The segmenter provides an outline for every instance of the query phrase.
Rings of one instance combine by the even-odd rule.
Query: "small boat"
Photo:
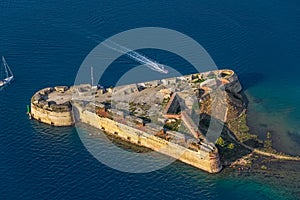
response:
[[[3,65],[0,70],[1,70],[2,73],[2,68],[4,67],[4,72],[5,72],[4,76],[3,76],[1,72],[0,82],[0,88],[4,87],[9,84],[14,80],[14,78],[13,74],[4,57],[2,55],[2,61]]]

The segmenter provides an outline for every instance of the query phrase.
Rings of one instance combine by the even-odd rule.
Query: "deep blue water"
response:
[[[191,1],[184,3],[180,1],[141,1],[131,0],[114,2],[88,1],[5,1],[1,0],[0,5],[0,54],[5,56],[15,75],[16,81],[0,94],[0,199],[133,199],[275,199],[297,198],[288,195],[299,194],[299,190],[270,183],[265,179],[256,176],[242,177],[230,174],[211,175],[178,162],[155,172],[144,174],[128,174],[111,169],[100,163],[87,152],[81,142],[75,129],[71,127],[61,128],[52,127],[29,120],[25,114],[27,105],[32,95],[39,89],[49,86],[62,85],[72,85],[79,67],[86,56],[97,44],[92,38],[97,37],[104,38],[131,28],[153,26],[169,28],[185,33],[200,43],[208,52],[220,68],[232,68],[238,73],[245,90],[250,99],[249,110],[250,123],[262,138],[266,131],[271,131],[274,138],[276,147],[289,153],[300,154],[300,128],[298,123],[300,118],[299,67],[300,6],[298,1],[259,1],[243,2],[231,0],[225,2],[219,1]],[[191,72],[189,65],[173,55],[162,52],[149,51],[149,54],[165,64],[180,68],[187,74]],[[114,83],[115,78],[125,72],[121,70],[111,70],[111,79],[105,80],[107,85]],[[126,60],[118,64],[131,65],[131,61]]]

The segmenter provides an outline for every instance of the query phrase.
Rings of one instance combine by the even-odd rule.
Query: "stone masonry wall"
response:
[[[215,173],[220,172],[221,168],[219,160],[215,160],[210,158],[210,154],[206,152],[196,152],[173,143],[167,141],[134,128],[125,125],[109,119],[97,116],[96,114],[89,111],[83,110],[85,111],[80,110],[80,118],[82,122],[88,124],[120,138],[128,141],[134,144],[140,145],[151,149],[175,158],[183,162],[208,172],[211,173]]]
[[[44,109],[38,107],[32,103],[31,104],[31,116],[35,119],[44,123],[55,126],[70,126],[74,124],[73,115],[72,116],[72,111],[60,112],[51,111]]]

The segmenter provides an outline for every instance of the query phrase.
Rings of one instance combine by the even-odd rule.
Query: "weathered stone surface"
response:
[[[139,116],[129,116],[126,112],[106,107],[107,99],[111,97],[114,92],[118,94],[112,99],[121,103],[128,102],[135,102],[132,106],[138,114],[144,114],[137,109],[145,108],[149,109],[149,113],[157,118],[159,124],[164,123],[162,103],[164,97],[171,97],[174,88],[165,88],[170,85],[177,87],[179,84],[184,85],[195,84],[200,84],[191,91],[184,87],[184,92],[188,95],[180,98],[188,100],[189,92],[199,91],[196,94],[202,104],[207,107],[201,112],[209,114],[211,110],[211,104],[210,100],[213,95],[210,87],[215,87],[215,85],[206,84],[202,89],[199,81],[205,79],[212,79],[222,77],[216,81],[216,87],[224,87],[228,94],[224,97],[223,101],[241,108],[245,108],[240,94],[241,86],[235,73],[231,70],[222,70],[200,74],[196,74],[150,82],[117,87],[108,89],[108,92],[104,93],[105,89],[101,87],[101,91],[94,91],[89,84],[77,86],[73,86],[69,88],[65,86],[58,86],[54,88],[47,88],[38,92],[32,97],[31,104],[31,113],[32,117],[42,122],[56,126],[69,126],[74,124],[75,120],[73,117],[72,108],[76,108],[78,120],[100,129],[104,130],[108,133],[135,144],[144,146],[164,154],[177,158],[181,161],[211,173],[218,173],[222,168],[219,158],[218,150],[213,144],[202,142],[194,138],[190,138],[175,131],[164,131],[162,125],[152,124],[141,126],[144,122],[144,118],[138,118]],[[76,99],[80,102],[71,105],[72,93],[73,91],[81,98]],[[87,94],[90,98],[93,94],[98,95],[97,101],[87,101]],[[141,91],[138,86],[142,85],[147,89]],[[115,120],[112,120],[112,115],[116,115]],[[194,101],[191,100],[189,104],[192,106]],[[190,81],[186,84],[181,80]],[[226,118],[228,115],[228,110],[226,110]],[[149,108],[148,103],[153,103]],[[120,123],[121,119],[126,123]]]

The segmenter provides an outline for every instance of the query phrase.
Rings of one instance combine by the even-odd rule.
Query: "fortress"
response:
[[[55,126],[72,126],[78,121],[88,124],[101,130],[106,133],[139,146],[143,146],[166,155],[176,158],[181,161],[210,173],[218,173],[222,168],[219,157],[218,149],[214,144],[215,141],[209,141],[203,131],[200,131],[199,126],[202,116],[212,114],[212,103],[215,109],[222,111],[220,115],[213,116],[224,123],[230,116],[227,105],[230,104],[238,107],[242,107],[241,86],[235,73],[231,70],[217,70],[208,72],[166,79],[109,88],[98,87],[87,84],[68,87],[66,86],[59,86],[46,88],[35,93],[31,100],[31,117],[41,122]],[[225,93],[216,101],[216,91],[222,91]]]

